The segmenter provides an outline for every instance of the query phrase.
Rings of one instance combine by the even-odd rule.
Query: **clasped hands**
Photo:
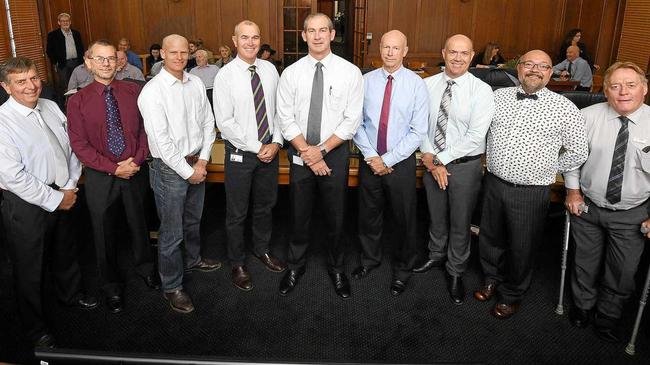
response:
[[[318,176],[327,176],[331,175],[331,170],[328,166],[324,160],[320,147],[316,146],[308,146],[301,148],[299,148],[300,156],[305,164],[310,167],[314,174]]]
[[[421,158],[421,160],[428,172],[430,172],[435,181],[437,182],[441,190],[445,190],[448,185],[448,176],[452,175],[448,171],[444,165],[439,165],[435,166],[433,162],[436,156],[431,153],[424,153]]]
[[[274,159],[280,148],[280,146],[276,143],[268,143],[270,144],[265,144],[261,147],[259,152],[257,156],[259,160],[265,163],[269,163]]]
[[[128,159],[118,162],[118,166],[113,174],[116,176],[123,179],[130,179],[134,175],[140,170],[140,166],[133,162],[134,158],[130,156]]]
[[[207,171],[206,167],[208,161],[203,159],[198,159],[192,166],[194,170],[193,174],[187,179],[190,184],[199,184],[205,181],[207,175]]]
[[[365,159],[365,161],[371,169],[374,174],[378,176],[383,176],[391,173],[394,171],[393,168],[386,166],[381,156],[370,157]]]

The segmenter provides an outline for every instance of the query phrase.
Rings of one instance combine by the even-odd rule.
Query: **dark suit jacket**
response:
[[[47,41],[46,52],[51,62],[61,68],[66,64],[66,56],[65,37],[59,28],[48,33]],[[78,62],[83,62],[84,47],[79,32],[73,29],[71,29],[76,48]]]

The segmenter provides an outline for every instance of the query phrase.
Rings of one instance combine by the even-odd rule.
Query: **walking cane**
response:
[[[650,289],[650,267],[649,267],[645,282],[645,285],[640,299],[639,306],[635,322],[633,329],[632,335],[627,346],[626,347],[625,352],[630,355],[635,355],[635,343],[643,313],[647,300]],[[650,230],[646,227],[642,227],[641,232],[647,234]]]
[[[565,220],[564,237],[562,253],[561,272],[561,277],[559,297],[557,306],[555,310],[555,314],[562,315],[564,314],[563,300],[566,272],[569,241],[570,229],[570,213],[567,209],[565,212]]]

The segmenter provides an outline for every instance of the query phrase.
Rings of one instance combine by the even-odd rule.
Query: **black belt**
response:
[[[469,156],[458,158],[448,163],[452,164],[459,164],[467,162],[481,158],[482,154],[478,154],[480,155]]]
[[[191,166],[192,166],[197,162],[199,158],[199,154],[195,154],[197,155],[189,155],[185,157],[186,162]]]
[[[50,186],[48,187],[50,187],[55,190],[59,190],[60,188],[57,184],[53,183],[48,185]]]

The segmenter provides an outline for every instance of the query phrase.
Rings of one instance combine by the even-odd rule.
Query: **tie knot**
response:
[[[323,65],[321,62],[317,62],[315,66],[316,66],[317,69],[321,69]]]
[[[621,122],[621,124],[625,127],[626,127],[629,121],[629,120],[630,119],[625,116],[622,115],[618,117]]]
[[[256,71],[256,67],[255,65],[251,65],[248,69],[251,73],[255,73]]]
[[[104,91],[107,94],[112,94],[112,87],[110,85],[106,85]]]
[[[449,84],[446,86],[450,87],[454,85],[455,83],[455,81],[453,80],[447,80],[447,84]]]
[[[388,75],[387,79],[390,81],[394,80],[393,79],[393,76],[392,75]]]

